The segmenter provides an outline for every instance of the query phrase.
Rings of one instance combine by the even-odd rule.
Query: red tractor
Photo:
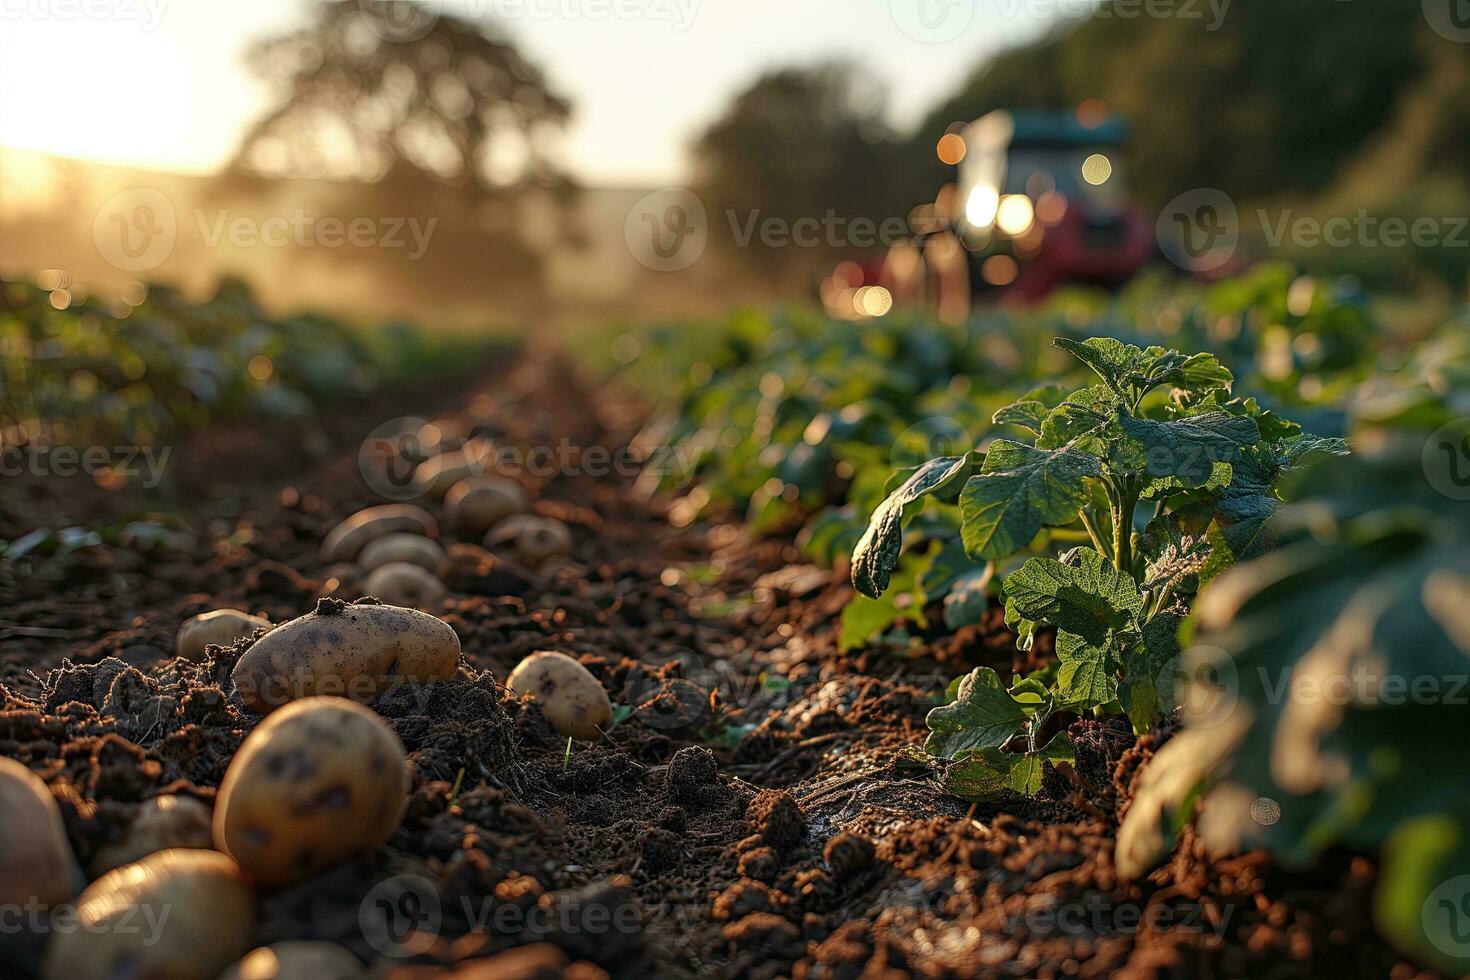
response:
[[[997,111],[943,137],[938,147],[942,160],[957,165],[957,180],[943,188],[934,203],[916,208],[910,219],[914,235],[865,268],[846,261],[823,286],[823,300],[834,315],[879,316],[894,304],[932,308],[944,321],[962,321],[981,297],[1034,302],[1062,284],[1077,283],[1113,288],[1127,281],[1156,254],[1154,223],[1128,196],[1119,153],[1127,135],[1123,121],[1087,107],[1079,113]]]

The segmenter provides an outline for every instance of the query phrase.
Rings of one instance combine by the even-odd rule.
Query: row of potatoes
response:
[[[352,603],[324,598],[313,612],[277,626],[237,610],[218,610],[192,618],[178,631],[179,656],[203,660],[211,647],[254,636],[231,676],[247,708],[268,715],[246,738],[226,769],[212,812],[196,798],[179,795],[156,797],[131,823],[122,839],[98,850],[90,869],[96,878],[72,901],[85,882],[67,837],[59,807],[44,782],[19,762],[0,757],[0,808],[8,831],[0,837],[0,903],[66,909],[78,928],[54,929],[43,955],[43,980],[120,976],[191,980],[344,979],[361,975],[362,967],[349,951],[328,943],[285,943],[250,951],[259,893],[296,882],[385,843],[398,828],[412,788],[412,773],[403,744],[389,724],[365,705],[399,682],[428,683],[453,679],[462,660],[459,637],[447,623],[424,612],[367,599]],[[562,653],[543,651],[523,659],[507,680],[510,691],[532,699],[560,733],[583,739],[600,738],[612,720],[606,689],[578,662]],[[157,932],[131,927],[140,915],[162,917]]]
[[[417,497],[441,503],[445,531],[462,542],[448,551],[437,542],[440,526],[430,512],[415,504],[388,504],[366,508],[348,517],[325,537],[320,556],[329,576],[350,590],[395,604],[419,608],[437,608],[449,594],[445,583],[458,563],[475,560],[479,546],[531,570],[557,558],[570,557],[574,543],[570,529],[561,521],[531,513],[532,503],[521,485],[508,477],[486,472],[492,450],[488,443],[473,439],[459,448],[431,455],[416,464],[410,488]]]

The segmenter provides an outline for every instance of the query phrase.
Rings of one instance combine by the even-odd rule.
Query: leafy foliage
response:
[[[1470,659],[1470,512],[1425,478],[1426,432],[1406,435],[1373,435],[1370,452],[1312,468],[1289,482],[1295,503],[1270,521],[1279,547],[1226,573],[1204,593],[1184,634],[1195,646],[1218,649],[1227,697],[1207,711],[1185,713],[1187,727],[1150,764],[1174,771],[1177,777],[1139,795],[1119,834],[1119,868],[1127,875],[1143,874],[1168,852],[1173,836],[1157,832],[1160,821],[1176,827],[1200,809],[1199,836],[1220,851],[1263,845],[1288,863],[1304,864],[1334,845],[1385,852],[1377,904],[1380,929],[1405,949],[1453,974],[1470,968],[1462,942],[1470,881],[1470,789],[1443,774],[1440,746],[1463,744],[1470,731],[1465,705]],[[1259,819],[1260,800],[1272,801],[1280,819]],[[1202,681],[1193,682],[1190,703],[1205,692]]]
[[[1091,545],[1031,557],[1003,580],[1006,621],[1028,649],[1040,627],[1055,628],[1058,667],[1049,689],[1031,677],[1006,691],[994,674],[974,673],[961,684],[956,701],[931,713],[929,751],[964,764],[951,772],[951,782],[966,794],[1034,790],[1043,761],[1063,758],[1069,751],[1062,742],[1036,747],[1037,719],[1053,712],[1126,711],[1136,730],[1145,731],[1176,703],[1177,628],[1200,583],[1262,546],[1262,527],[1275,508],[1274,483],[1280,475],[1319,455],[1346,452],[1342,441],[1314,439],[1250,401],[1230,398],[1231,374],[1212,354],[1187,355],[1160,347],[1141,348],[1110,338],[1056,342],[1094,372],[1102,382],[1047,401],[1029,396],[999,410],[994,419],[1031,430],[1033,444],[997,438],[976,468],[977,454],[937,459],[915,470],[876,510],[852,557],[854,587],[871,598],[880,595],[899,560],[903,511],[931,492],[940,501],[951,498],[960,479],[958,536],[972,560],[1001,560],[1027,550],[1049,529],[1079,528]],[[1005,742],[1024,733],[1028,746],[1019,757],[1003,751]],[[1151,499],[1155,516],[1140,532],[1135,511]],[[1031,713],[1021,709],[1020,694],[1045,692]]]

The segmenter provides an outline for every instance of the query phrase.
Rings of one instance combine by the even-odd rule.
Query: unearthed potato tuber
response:
[[[434,572],[444,559],[445,553],[442,547],[433,540],[413,533],[393,533],[385,536],[368,544],[361,553],[359,564],[363,570],[370,571],[392,562],[407,562]]]
[[[32,901],[47,906],[67,901],[79,891],[83,880],[66,834],[60,810],[45,782],[24,765],[6,757],[0,757],[0,838],[0,906],[23,907]]]
[[[230,764],[219,791],[213,825],[214,846],[231,856],[252,880],[268,887],[300,880],[353,855],[373,849],[385,841],[398,826],[411,784],[403,746],[389,725],[369,709],[343,698],[317,697],[299,701],[270,716],[248,736]]]
[[[285,941],[253,950],[223,973],[218,980],[355,980],[366,975],[362,963],[348,950],[333,943],[316,941]]]
[[[401,561],[387,563],[372,571],[361,584],[363,594],[377,598],[391,605],[419,609],[432,609],[442,605],[448,590],[432,573],[419,565]]]
[[[102,845],[95,853],[89,868],[92,876],[99,876],[118,867],[135,862],[158,851],[182,848],[208,848],[212,847],[211,828],[212,814],[210,808],[195,798],[181,795],[165,795],[152,798],[143,804],[121,838]]]
[[[452,678],[458,668],[460,640],[450,626],[432,615],[406,608],[363,601],[350,605],[340,600],[321,599],[315,611],[276,627],[248,650],[235,667],[232,678],[245,703],[255,711],[266,713],[298,699],[318,695],[341,695],[356,701],[370,701],[400,681],[424,683]]]
[[[147,978],[151,980],[211,980],[249,949],[255,914],[254,896],[233,860],[210,850],[167,850],[109,872],[86,889],[77,901],[75,929],[55,932],[47,947],[42,974],[45,980],[77,980],[81,978]]]
[[[272,625],[266,619],[233,609],[219,609],[197,615],[185,621],[178,631],[176,642],[176,657],[196,662],[204,661],[204,648],[210,644],[229,646],[239,639],[253,634],[256,629]]]
[[[570,529],[563,523],[553,519],[531,515],[518,515],[506,519],[491,530],[485,539],[485,547],[505,552],[517,562],[533,568],[556,556],[571,556],[574,541]]]
[[[465,478],[452,486],[445,498],[445,513],[447,522],[461,535],[482,535],[490,528],[506,518],[526,512],[531,504],[522,486],[511,479],[495,475],[483,475]]]
[[[581,663],[564,653],[543,651],[534,653],[519,663],[507,680],[507,687],[519,694],[529,695],[537,701],[542,712],[560,734],[583,740],[597,740],[612,722],[612,707],[607,691]]]
[[[319,557],[324,564],[356,560],[367,544],[391,533],[408,532],[429,536],[437,535],[437,522],[426,510],[410,504],[391,504],[366,508],[357,512],[333,528],[324,539]]]

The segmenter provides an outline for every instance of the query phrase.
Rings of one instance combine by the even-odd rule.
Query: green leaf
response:
[[[1114,393],[1125,398],[1129,395],[1124,379],[1131,372],[1135,372],[1143,366],[1144,354],[1140,348],[1111,338],[1092,338],[1080,343],[1068,338],[1057,338],[1053,343],[1056,347],[1070,352],[1095,372]]]
[[[970,478],[960,496],[963,540],[967,553],[977,560],[1001,558],[1027,547],[1044,526],[1070,524],[1088,498],[1086,479],[1100,475],[1099,461],[1080,452],[1039,450],[1006,440],[997,440],[990,446],[982,472]]]
[[[1033,621],[1027,619],[1019,613],[1013,600],[1007,599],[1004,608],[1005,622],[1008,628],[1017,634],[1017,648],[1023,651],[1030,651],[1034,643],[1034,634],[1037,624]]]
[[[1214,507],[1206,501],[1172,510],[1151,521],[1139,541],[1139,549],[1146,559],[1143,588],[1164,595],[1175,593],[1189,597],[1197,591],[1198,575],[1210,557],[1209,527],[1214,517]]]
[[[1201,486],[1210,480],[1216,464],[1233,462],[1240,457],[1243,449],[1259,442],[1259,431],[1254,420],[1221,412],[1207,413],[1164,422],[1121,415],[1118,421],[1124,438],[1112,447],[1110,457],[1114,465],[1127,472],[1142,473],[1154,478],[1176,478],[1184,487]]]
[[[1000,409],[993,415],[992,420],[995,424],[1011,424],[1021,426],[1039,434],[1044,420],[1050,411],[1064,400],[1064,391],[1059,386],[1049,385],[1034,389],[1018,400]]]
[[[1080,712],[1114,701],[1118,695],[1117,675],[1120,664],[1109,645],[1092,645],[1078,635],[1059,630],[1056,639],[1056,653],[1061,664],[1057,678],[1060,705]]]
[[[979,801],[994,801],[1017,797],[1033,797],[1040,791],[1046,762],[1076,764],[1073,747],[1066,733],[1058,733],[1043,749],[1022,754],[1010,754],[994,748],[976,750],[949,768],[945,775],[945,786],[948,791],[964,799]]]
[[[1110,438],[1108,430],[1114,423],[1121,403],[1117,395],[1105,386],[1100,385],[1084,389],[1073,394],[1044,418],[1037,444],[1038,449],[1071,449],[1101,458],[1105,456]]]
[[[867,529],[853,551],[851,576],[854,587],[863,595],[876,598],[888,588],[892,572],[897,563],[902,544],[904,511],[908,506],[928,495],[938,495],[943,499],[948,491],[959,488],[980,460],[977,453],[970,453],[960,457],[944,457],[927,462],[916,469],[873,513]]]
[[[1048,558],[1032,558],[1003,581],[1005,594],[1019,616],[1038,622],[1044,622],[1080,637],[1096,647],[1107,644],[1110,633],[1134,627],[1143,607],[1143,598],[1132,578],[1116,569],[1107,559],[1092,549],[1077,549],[1079,565],[1074,567]]]
[[[995,670],[981,666],[960,681],[954,702],[931,709],[925,721],[931,731],[925,742],[926,753],[950,760],[965,751],[1000,746],[1020,731],[1035,708],[1019,703],[1005,688]]]

